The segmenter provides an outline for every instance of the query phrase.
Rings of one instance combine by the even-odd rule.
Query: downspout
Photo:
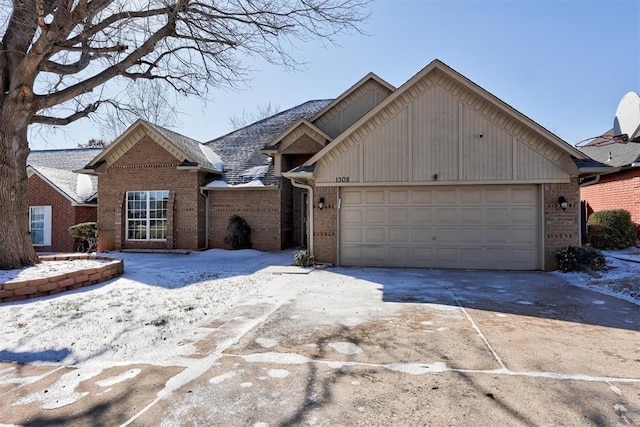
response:
[[[204,250],[208,249],[209,237],[209,192],[204,193],[206,192],[201,187],[199,190],[201,195],[206,198],[205,199],[205,240],[204,247],[198,250]]]
[[[311,255],[314,255],[314,241],[313,237],[314,223],[313,208],[314,206],[313,189],[312,187],[306,184],[302,184],[295,181],[295,178],[289,178],[293,186],[299,188],[304,189],[308,191],[308,201],[307,206],[309,211],[308,216],[309,223],[308,224],[309,234],[308,238],[309,246],[308,250]]]

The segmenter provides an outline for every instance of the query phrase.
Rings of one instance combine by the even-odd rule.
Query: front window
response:
[[[31,241],[34,246],[47,246],[51,245],[51,206],[29,206],[29,227],[31,235]]]
[[[167,204],[169,195],[169,191],[133,191],[127,193],[127,240],[166,240],[167,218]]]

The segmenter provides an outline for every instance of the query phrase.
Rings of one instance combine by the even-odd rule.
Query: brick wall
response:
[[[199,188],[204,182],[204,174],[193,171],[177,170],[176,167],[180,162],[150,138],[145,136],[108,168],[106,173],[99,176],[99,207],[98,211],[99,251],[133,248],[169,248],[198,249],[204,247],[204,197],[199,193]],[[126,191],[151,191],[153,190],[169,190],[173,209],[169,209],[168,234],[173,235],[165,242],[151,242],[127,241],[125,234]]]
[[[640,225],[640,171],[635,169],[622,172],[603,176],[597,184],[583,187],[580,191],[581,199],[587,202],[587,208],[590,213],[613,209],[624,209],[630,212],[633,222]]]
[[[337,187],[316,187],[314,190],[314,200],[309,203],[313,203],[314,217],[314,228],[313,232],[314,246],[314,256],[316,261],[337,264]],[[324,208],[321,210],[317,207],[320,196],[325,199]]]
[[[252,229],[251,240],[254,248],[259,250],[274,251],[282,249],[281,230],[281,191],[277,189],[222,189],[209,191],[209,247],[228,248],[229,246],[224,243],[224,239],[227,235],[227,229],[229,218],[235,214],[244,218]]]
[[[558,249],[567,246],[579,246],[579,226],[580,192],[578,184],[578,180],[575,176],[570,183],[556,184],[543,184],[544,196],[543,202],[544,210],[544,269],[548,271],[553,270],[557,268],[557,263],[555,255]],[[567,209],[563,212],[558,203],[559,196],[564,196],[568,203]]]
[[[35,174],[28,179],[28,193],[27,197],[29,206],[51,206],[52,213],[51,224],[51,246],[35,246],[37,252],[71,252],[73,249],[74,239],[69,235],[68,228],[71,226],[81,222],[95,221],[97,208],[93,207],[74,207],[68,199],[61,194],[48,183]]]

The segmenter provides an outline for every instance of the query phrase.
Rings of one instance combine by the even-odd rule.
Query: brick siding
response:
[[[177,170],[176,166],[181,162],[148,137],[144,137],[108,168],[106,173],[99,176],[98,243],[100,251],[135,248],[150,249],[198,249],[204,247],[205,198],[200,194],[199,187],[204,184],[205,174],[200,172],[183,170]],[[127,191],[152,191],[155,190],[170,190],[170,208],[167,213],[169,217],[167,233],[169,237],[166,241],[153,242],[127,241],[125,234],[126,224],[125,217],[126,205],[125,200]]]
[[[29,206],[51,206],[51,246],[35,246],[37,252],[70,252],[73,250],[74,238],[68,233],[68,228],[76,224],[83,222],[96,221],[97,211],[97,207],[79,206],[73,206],[70,200],[61,194],[46,181],[41,178],[35,173],[28,180],[28,192],[27,197]]]
[[[309,203],[313,203],[314,215],[314,228],[313,232],[314,246],[314,257],[316,261],[330,263],[336,265],[338,260],[337,257],[337,187],[316,187],[314,191],[314,200]],[[318,201],[322,196],[325,200],[324,209],[318,209]]]
[[[230,248],[224,243],[224,239],[227,235],[227,228],[230,217],[235,214],[245,219],[251,228],[251,239],[254,250],[275,251],[283,248],[283,243],[281,239],[281,191],[277,189],[225,189],[209,191],[209,247],[216,248]]]
[[[618,173],[602,176],[600,180],[597,184],[582,187],[580,191],[581,199],[587,203],[587,210],[590,213],[613,209],[624,209],[630,212],[632,220],[635,224],[640,224],[640,170],[633,169]]]
[[[543,204],[544,208],[544,269],[548,271],[557,269],[557,262],[555,255],[558,249],[567,246],[579,246],[579,232],[580,228],[579,221],[580,197],[580,191],[577,178],[573,177],[570,183],[557,184],[543,184],[544,194]],[[565,197],[568,203],[568,208],[564,211],[560,208],[558,201],[560,196]]]

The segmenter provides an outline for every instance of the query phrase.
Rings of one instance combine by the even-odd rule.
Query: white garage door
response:
[[[540,269],[540,204],[539,187],[535,185],[487,186],[393,187],[344,187],[340,189],[341,207],[339,216],[340,238],[340,264],[346,266],[426,267],[443,268],[532,270]]]

